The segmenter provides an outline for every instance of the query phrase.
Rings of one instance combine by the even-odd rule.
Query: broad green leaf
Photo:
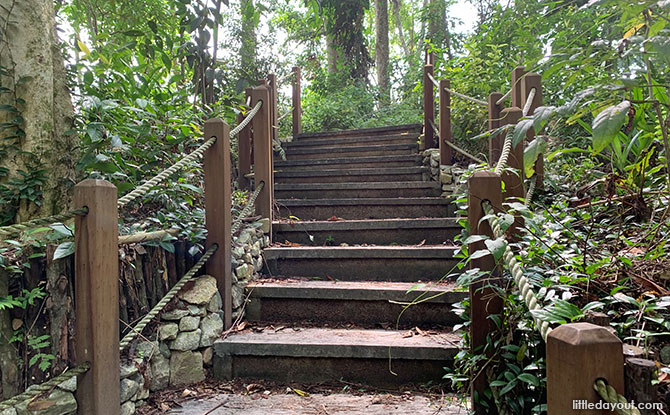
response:
[[[538,133],[540,132],[546,123],[551,117],[552,115],[556,113],[556,107],[552,106],[542,106],[535,109],[533,115],[533,127],[535,132]]]
[[[70,255],[74,254],[75,249],[75,245],[74,242],[65,242],[60,244],[59,244],[54,253],[53,261],[54,260],[56,260],[64,258],[69,256]]]
[[[79,48],[84,54],[87,59],[89,57],[91,53],[89,48],[82,42],[79,40],[77,40],[77,44]]]
[[[527,132],[533,127],[534,121],[531,117],[530,119],[522,119],[515,125],[513,134],[512,143],[513,147],[514,147],[523,141],[526,136]]]
[[[535,376],[531,374],[527,373],[522,373],[516,378],[524,382],[532,385],[537,387],[541,384],[540,383],[539,379]]]
[[[609,145],[622,127],[626,121],[626,117],[630,108],[630,102],[625,100],[619,104],[608,107],[596,116],[592,124],[593,138],[593,150],[594,154],[598,154]]]
[[[542,137],[536,137],[526,148],[524,152],[524,171],[527,178],[531,177],[534,173],[534,169],[535,163],[539,156],[545,152],[546,148],[546,140]]]
[[[489,239],[489,237],[484,235],[471,235],[463,241],[463,244],[466,245]]]
[[[503,255],[506,249],[506,244],[504,240],[500,238],[493,240],[488,240],[484,241],[489,251],[494,257],[497,262]]]

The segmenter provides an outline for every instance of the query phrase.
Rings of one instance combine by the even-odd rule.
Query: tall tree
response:
[[[77,136],[71,133],[73,126],[73,107],[67,84],[64,61],[56,29],[54,3],[50,0],[0,0],[0,122],[5,123],[0,131],[0,198],[4,207],[1,222],[23,221],[36,216],[48,216],[68,208],[70,204],[70,190],[75,181],[75,165],[77,161]]]
[[[424,11],[428,22],[428,26],[426,34],[426,39],[430,41],[434,46],[436,48],[444,50],[451,60],[452,56],[450,41],[450,35],[447,22],[447,12],[448,4],[447,0],[429,0],[427,7]]]
[[[393,15],[397,30],[399,39],[404,53],[406,58],[409,58],[411,55],[411,51],[408,45],[407,41],[405,37],[400,11],[402,7],[402,0],[392,0],[392,5]]]
[[[256,32],[259,20],[259,13],[254,6],[253,0],[241,0],[241,16],[242,16],[240,37],[241,41],[240,55],[242,75],[250,81],[255,81],[256,75],[257,39]]]
[[[330,36],[337,51],[338,67],[346,68],[348,77],[366,81],[372,60],[369,55],[363,33],[363,23],[365,12],[369,7],[369,0],[323,0],[322,6],[327,19],[326,30],[326,35]]]
[[[380,92],[380,101],[383,103],[390,103],[390,88],[389,65],[389,31],[388,4],[387,0],[376,0],[375,5],[376,23],[375,21],[376,31],[375,58],[376,58],[378,87]]]

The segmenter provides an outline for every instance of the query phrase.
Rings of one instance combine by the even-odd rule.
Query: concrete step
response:
[[[248,285],[249,299],[246,316],[248,320],[288,324],[299,322],[308,322],[312,324],[324,324],[350,323],[366,326],[384,326],[406,328],[417,327],[452,326],[462,321],[452,310],[452,305],[467,298],[467,291],[457,291],[454,284],[443,283],[419,286],[413,283],[321,281],[294,279],[292,280],[258,280]],[[416,300],[424,300],[409,307],[403,312],[404,306],[398,303],[409,303]]]
[[[276,169],[275,176],[275,183],[340,183],[363,182],[397,182],[422,181],[424,173],[428,173],[428,168],[424,167],[396,167],[392,168],[371,168],[351,169],[345,170],[339,169],[291,170],[287,171]]]
[[[359,129],[324,132],[311,132],[298,134],[294,138],[295,140],[310,139],[322,139],[352,137],[376,135],[384,135],[404,133],[408,133],[421,134],[423,128],[421,124],[408,124],[404,125],[378,127]]]
[[[460,233],[462,228],[454,218],[425,218],[423,219],[389,219],[367,220],[319,221],[281,221],[273,223],[274,240],[279,242],[288,241],[305,245],[323,246],[327,244],[338,245],[342,243],[353,244],[363,244],[386,245],[398,244],[403,245],[414,245],[422,242],[431,245],[452,241],[454,237]]]
[[[316,159],[338,157],[352,157],[375,156],[403,155],[414,154],[418,152],[418,144],[413,143],[411,144],[368,145],[348,146],[338,146],[311,148],[287,148],[285,152],[287,160],[299,160]]]
[[[412,155],[378,156],[339,158],[314,159],[310,160],[299,160],[287,161],[275,159],[274,164],[275,170],[284,171],[303,170],[338,169],[381,168],[400,167],[413,167],[422,165],[422,156],[417,154]]]
[[[233,334],[214,343],[213,373],[216,378],[224,380],[243,378],[271,380],[284,383],[311,383],[347,381],[374,386],[395,386],[414,383],[441,382],[445,367],[451,367],[458,348],[459,335],[449,332],[411,336],[402,331],[308,328],[288,328],[278,331],[267,329],[260,332],[249,330]]]
[[[347,147],[369,145],[411,144],[416,144],[419,135],[416,133],[401,133],[399,134],[371,135],[365,136],[330,138],[305,138],[283,143],[282,147],[286,150],[292,149],[307,148],[340,147]]]
[[[283,218],[296,217],[300,220],[325,220],[334,216],[344,219],[377,219],[400,218],[442,218],[453,217],[456,207],[450,200],[439,197],[425,198],[369,198],[347,199],[312,199],[308,200],[276,199],[276,203],[279,207],[279,216]]]
[[[385,246],[285,247],[274,247],[266,248],[263,253],[265,261],[264,274],[272,278],[285,277],[304,277],[323,280],[410,282],[429,281],[436,281],[455,271],[454,267],[459,261],[453,257],[456,247],[452,245],[441,245],[439,246]]]
[[[342,183],[288,183],[275,185],[275,198],[282,199],[317,199],[340,198],[381,198],[399,197],[403,198],[414,197],[435,197],[441,195],[441,186],[435,182],[411,181],[413,182],[364,182]]]

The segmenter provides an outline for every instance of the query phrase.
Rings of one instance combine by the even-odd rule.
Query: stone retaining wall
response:
[[[212,345],[222,334],[224,324],[221,298],[214,276],[204,275],[188,283],[160,315],[158,320],[151,330],[145,330],[142,340],[128,347],[121,357],[120,378],[121,415],[134,414],[136,408],[142,405],[151,393],[173,386],[183,386],[204,380],[207,368],[211,365],[213,352]],[[250,224],[233,239],[233,320],[242,316],[244,300],[244,288],[247,283],[258,278],[263,264],[261,252],[269,243],[269,220],[261,220]],[[72,378],[58,386],[47,396],[1,412],[0,415],[76,415],[77,405],[74,394],[76,390],[76,378]]]
[[[423,151],[423,165],[431,170],[424,174],[423,181],[435,181],[441,183],[442,192],[441,197],[450,197],[454,192],[459,182],[459,178],[463,173],[464,169],[457,166],[440,165],[439,162],[440,158],[439,153],[439,149],[434,148]]]

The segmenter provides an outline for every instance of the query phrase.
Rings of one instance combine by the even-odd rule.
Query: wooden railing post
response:
[[[547,338],[546,350],[547,370],[547,415],[560,415],[576,413],[590,415],[613,413],[599,409],[582,409],[576,410],[572,403],[583,401],[595,404],[601,400],[592,387],[597,379],[603,379],[620,393],[624,393],[624,365],[623,346],[621,341],[604,327],[598,326],[588,323],[572,323],[562,325],[551,331]]]
[[[499,128],[501,125],[501,116],[502,106],[495,103],[503,97],[503,94],[496,92],[492,92],[488,98],[488,127],[490,131]],[[491,166],[495,166],[501,154],[504,138],[504,134],[498,134],[491,137],[489,141],[489,162]]]
[[[451,108],[450,92],[446,89],[450,89],[450,79],[441,79],[439,85],[439,135],[440,163],[442,165],[451,165],[453,162],[453,152],[451,147],[445,144],[446,141],[453,142],[451,128]]]
[[[492,255],[470,260],[470,267],[489,273],[486,277],[481,277],[469,286],[470,300],[470,326],[471,350],[481,352],[486,343],[487,336],[496,329],[494,322],[488,316],[494,314],[501,314],[503,307],[502,298],[496,294],[493,285],[501,285],[501,274]],[[485,214],[482,207],[482,201],[489,201],[497,212],[502,208],[501,178],[493,172],[489,171],[477,171],[468,181],[469,206],[468,215],[471,235],[485,235],[493,238],[493,233],[487,221],[479,221]],[[487,386],[486,374],[474,369],[471,377],[472,385],[472,402],[476,415],[494,414],[475,402],[485,399],[483,393]],[[468,245],[468,250],[470,254],[487,247],[482,240]],[[490,407],[495,408],[494,404],[490,401]]]
[[[271,133],[273,141],[278,139],[277,111],[278,87],[277,82],[277,78],[276,74],[268,74],[268,84],[270,88],[271,114]]]
[[[270,116],[271,108],[268,104],[270,101],[270,96],[268,88],[263,85],[253,89],[252,96],[252,106],[261,100],[263,104],[253,120],[254,140],[254,153],[255,157],[254,172],[254,177],[255,187],[263,183],[265,184],[256,201],[256,213],[264,218],[268,218],[272,225],[273,213],[273,163],[272,158],[273,154],[272,147]]]
[[[294,76],[293,77],[293,85],[292,104],[293,108],[292,113],[292,133],[294,137],[302,132],[302,118],[301,95],[301,68],[296,65],[293,69]]]
[[[224,322],[226,330],[232,325],[232,265],[231,261],[232,251],[231,219],[232,199],[231,179],[229,127],[221,118],[207,120],[204,127],[204,136],[206,141],[215,136],[217,141],[204,153],[204,186],[206,227],[208,231],[206,243],[207,249],[217,243],[218,249],[206,264],[206,272],[217,280],[217,286],[223,302]]]
[[[525,106],[528,95],[534,87],[536,91],[527,116],[533,115],[536,108],[540,107],[542,105],[543,95],[541,77],[541,75],[534,73],[528,73],[522,83],[522,87],[523,105]],[[535,164],[535,171],[537,176],[536,181],[536,189],[543,189],[544,171],[544,161],[543,154],[540,154]],[[528,133],[526,139],[529,142],[533,140],[535,135],[534,131],[531,129]]]
[[[119,413],[120,403],[119,303],[117,188],[107,181],[88,179],[77,184],[74,189],[74,202],[76,207],[88,207],[88,214],[84,216],[77,216],[75,220],[75,301],[76,323],[75,357],[77,365],[89,362],[90,370],[79,378],[76,392],[79,414],[87,414],[110,415]]]
[[[424,91],[424,149],[434,148],[434,132],[431,123],[434,122],[434,86],[429,76],[433,75],[433,64],[426,64],[424,67],[424,77],[423,81]]]
[[[524,66],[518,66],[512,71],[511,78],[511,87],[512,91],[511,98],[511,107],[516,107],[523,108],[523,103],[525,99],[522,92],[522,79],[526,73]]]

